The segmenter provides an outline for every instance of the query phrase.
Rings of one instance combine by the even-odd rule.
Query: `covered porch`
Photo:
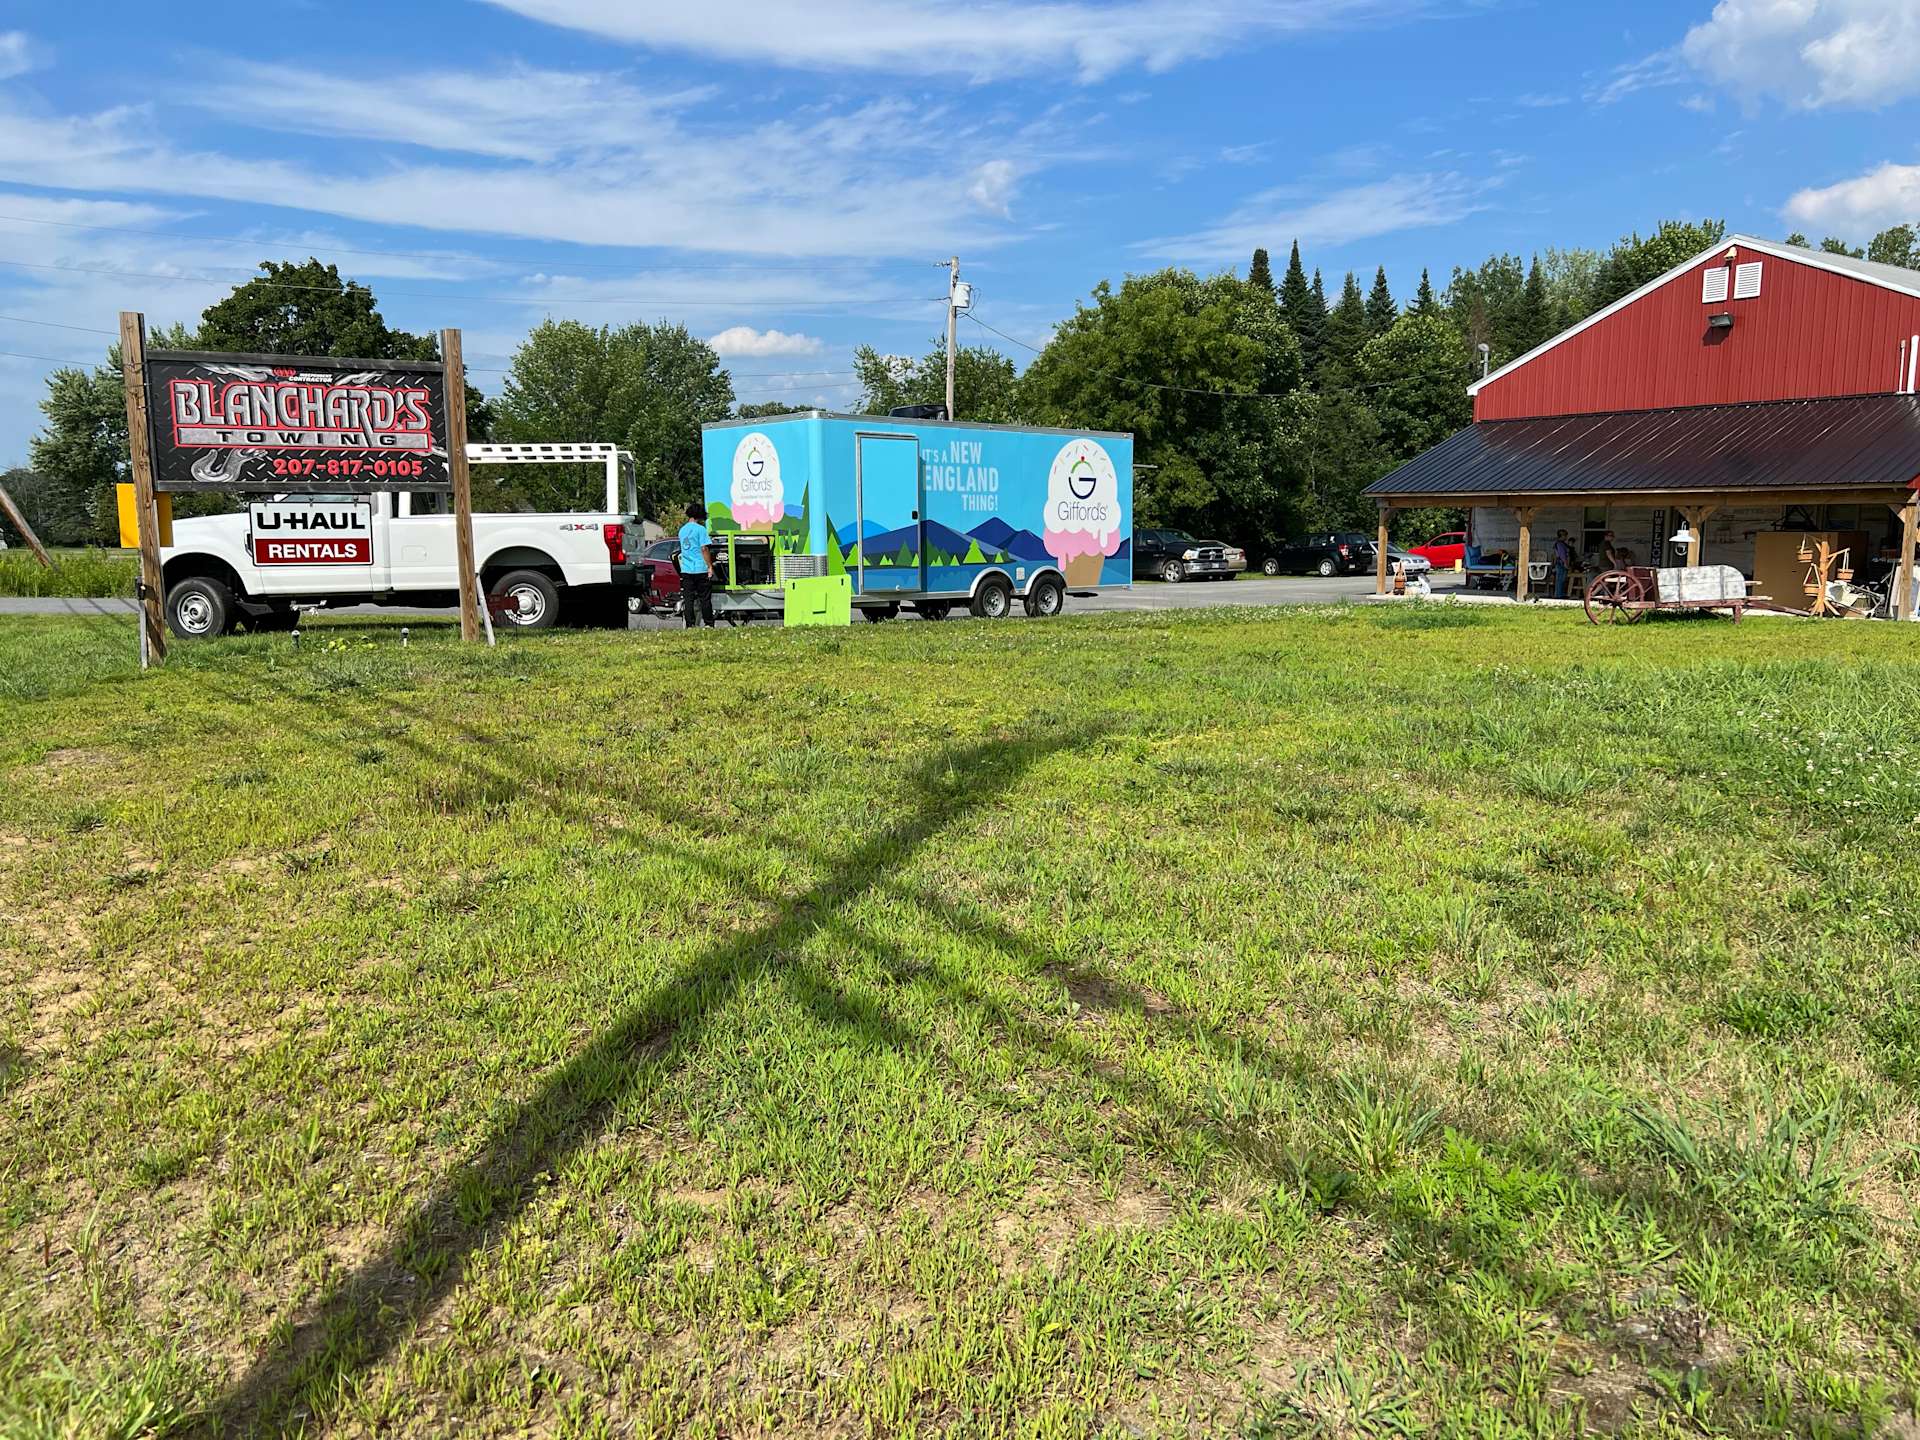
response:
[[[1770,598],[1788,605],[1800,598],[1804,566],[1789,576],[1802,541],[1811,537],[1848,553],[1851,569],[1888,575],[1896,614],[1910,615],[1917,597],[1913,573],[1920,541],[1915,486],[1920,479],[1920,402],[1898,395],[1477,423],[1375,483],[1366,493],[1380,508],[1375,591],[1385,593],[1388,579],[1386,540],[1397,509],[1462,507],[1475,549],[1512,555],[1514,598],[1524,600],[1542,590],[1535,573],[1564,530],[1575,564],[1588,576],[1608,567],[1607,549],[1646,566],[1726,564],[1780,593]]]

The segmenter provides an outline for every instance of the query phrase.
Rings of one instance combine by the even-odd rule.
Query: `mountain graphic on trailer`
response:
[[[961,560],[976,541],[984,555],[991,557],[1002,552],[1019,561],[1042,562],[1051,558],[1040,537],[1029,530],[1016,530],[997,516],[965,533],[959,532],[937,521],[925,522],[924,544]],[[920,527],[908,526],[887,531],[868,521],[862,540],[865,555],[895,555],[903,548],[918,554],[922,541]],[[851,525],[836,534],[842,550],[850,550],[855,535]]]

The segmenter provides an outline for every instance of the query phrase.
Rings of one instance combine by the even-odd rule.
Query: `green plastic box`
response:
[[[812,577],[788,577],[783,580],[784,625],[847,626],[851,625],[851,580],[847,574]]]

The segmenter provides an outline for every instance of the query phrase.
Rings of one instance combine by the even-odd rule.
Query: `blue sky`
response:
[[[1498,0],[1064,0],[1051,4],[836,0],[506,0],[168,5],[11,0],[0,18],[0,317],[0,466],[25,460],[49,361],[96,361],[122,307],[189,321],[262,259],[319,255],[373,286],[391,323],[421,331],[457,324],[481,387],[496,391],[516,341],[541,317],[678,319],[722,349],[741,398],[847,405],[852,346],[921,354],[942,326],[940,257],[958,252],[984,322],[1035,346],[1099,279],[1169,263],[1243,269],[1255,243],[1283,255],[1295,235],[1329,278],[1384,262],[1397,294],[1495,251],[1602,245],[1664,217],[1724,216],[1736,230],[1856,237],[1920,214],[1920,8],[1910,0],[1633,0],[1604,5]]]

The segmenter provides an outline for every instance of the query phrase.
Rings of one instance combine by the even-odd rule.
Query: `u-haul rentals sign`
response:
[[[373,562],[371,507],[364,503],[282,505],[260,502],[250,507],[252,555],[257,566],[367,566]]]

